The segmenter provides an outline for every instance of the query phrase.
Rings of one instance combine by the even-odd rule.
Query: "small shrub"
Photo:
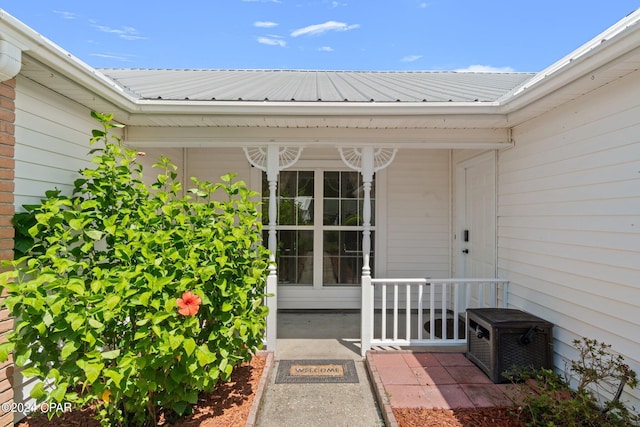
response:
[[[142,167],[136,161],[136,152],[124,147],[120,139],[109,134],[113,116],[93,113],[104,128],[93,131],[92,143],[105,147],[93,149],[95,168],[83,170],[70,197],[49,190],[41,205],[27,207],[28,213],[18,216],[18,223],[29,232],[19,247],[25,255],[11,263],[13,270],[0,274],[0,287],[8,294],[3,303],[17,320],[8,342],[0,345],[0,360],[6,361],[11,351],[24,376],[42,379],[30,394],[39,401],[73,402],[79,406],[95,404],[103,425],[155,425],[161,413],[170,419],[189,411],[201,392],[211,391],[219,380],[228,380],[235,365],[247,360],[261,347],[267,310],[263,304],[269,253],[261,244],[261,219],[253,193],[241,182],[233,182],[233,175],[223,176],[221,185],[193,180],[195,185],[184,198],[177,197],[182,185],[176,181],[176,167],[165,157],[157,164],[163,171],[150,188],[141,180]]]
[[[511,397],[514,406],[513,410],[527,426],[568,426],[596,427],[605,426],[618,427],[639,426],[640,420],[620,400],[621,389],[626,386],[634,389],[637,385],[636,374],[625,364],[622,356],[612,354],[611,346],[588,338],[573,341],[579,353],[579,358],[569,363],[570,368],[566,375],[562,376],[549,369],[532,370],[528,369],[514,370],[503,374],[514,382],[526,381],[532,388],[519,388],[521,392]],[[593,390],[614,383],[618,385],[612,399],[601,404]],[[569,375],[575,375],[579,383],[574,391],[570,386]]]

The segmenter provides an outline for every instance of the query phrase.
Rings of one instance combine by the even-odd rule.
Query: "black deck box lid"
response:
[[[533,326],[546,327],[553,327],[552,323],[549,322],[534,315],[517,309],[497,308],[478,308],[474,309],[467,309],[469,315],[473,313],[474,317],[496,327],[500,327],[500,324],[508,324],[509,327],[526,327],[528,328]]]

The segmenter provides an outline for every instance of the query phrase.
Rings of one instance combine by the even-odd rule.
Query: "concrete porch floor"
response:
[[[446,409],[503,406],[510,403],[507,394],[513,392],[513,387],[503,384],[494,384],[482,371],[466,358],[461,350],[425,349],[375,349],[369,352],[364,360],[360,355],[360,311],[317,311],[283,311],[278,313],[278,335],[276,361],[283,360],[318,359],[352,359],[356,361],[360,384],[356,386],[343,384],[316,384],[290,385],[274,384],[273,378],[268,385],[264,404],[257,425],[263,426],[378,425],[397,426],[392,408],[437,408]],[[332,401],[332,405],[322,405],[323,398]]]

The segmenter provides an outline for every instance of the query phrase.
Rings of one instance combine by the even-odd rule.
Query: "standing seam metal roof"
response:
[[[285,102],[289,101],[328,102],[491,102],[533,77],[536,73],[479,73],[457,72],[400,72],[276,70],[174,70],[152,69],[102,69],[103,73],[139,99],[175,100],[264,101]]]

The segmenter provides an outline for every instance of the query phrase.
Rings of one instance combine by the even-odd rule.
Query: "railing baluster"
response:
[[[411,291],[411,287],[410,283],[406,283],[406,314],[405,325],[406,329],[405,336],[407,341],[411,341],[411,294],[410,296]]]
[[[434,283],[430,283],[430,339],[433,340],[435,336],[435,285]]]
[[[423,340],[423,285],[421,282],[418,286],[418,303],[417,324],[418,340]]]
[[[386,327],[387,313],[387,284],[383,282],[382,287],[382,304],[381,311],[382,309],[381,316],[381,334],[382,340],[386,340],[386,333],[387,325]]]
[[[398,283],[396,282],[393,284],[394,288],[394,293],[393,316],[393,337],[394,341],[398,339]]]
[[[441,334],[442,340],[446,340],[447,338],[446,328],[447,324],[447,295],[446,295],[448,287],[448,283],[444,282],[446,283],[442,283],[441,310],[441,319],[442,317],[441,326]]]
[[[458,328],[459,306],[459,283],[457,282],[453,284],[454,291],[453,294],[454,309],[453,318],[453,340],[459,340],[458,332]]]
[[[492,307],[498,307],[497,294],[497,283],[495,282],[491,282],[490,285],[490,298],[492,305]]]

